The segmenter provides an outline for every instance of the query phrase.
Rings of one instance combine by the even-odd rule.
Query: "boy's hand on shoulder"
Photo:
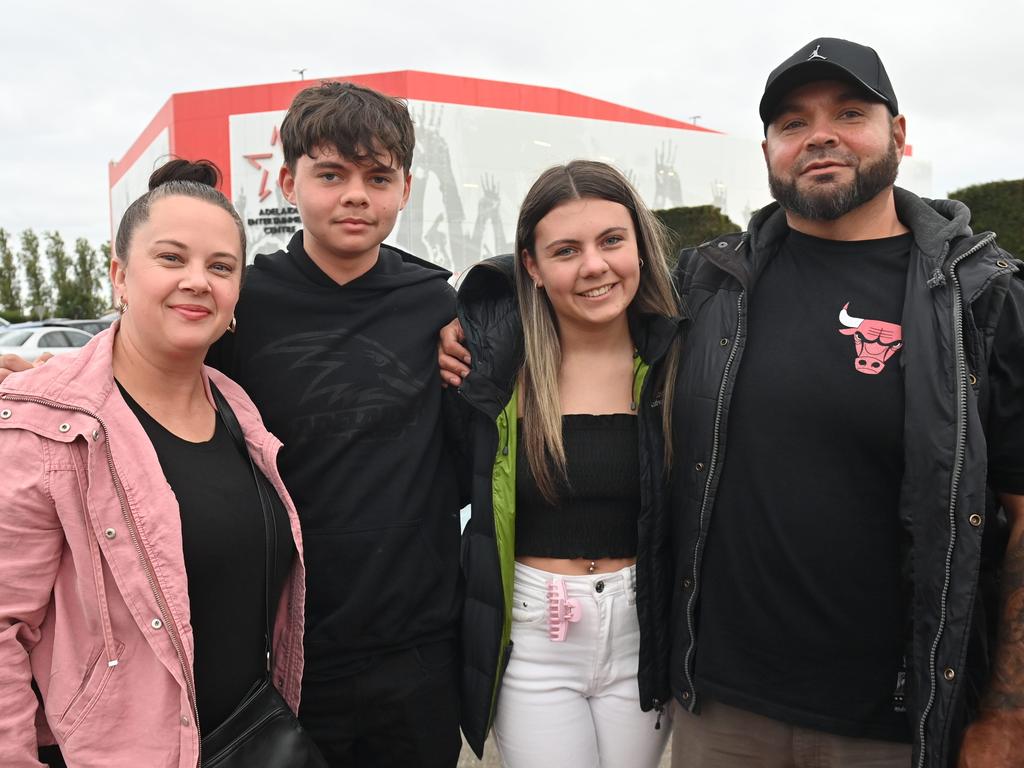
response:
[[[443,386],[460,386],[464,377],[468,374],[471,361],[470,353],[462,344],[465,338],[460,322],[457,318],[441,328],[439,333],[438,352],[438,362]]]
[[[21,372],[43,364],[48,360],[54,356],[50,353],[43,353],[33,363],[15,354],[5,354],[0,357],[0,382],[4,381],[11,373]]]

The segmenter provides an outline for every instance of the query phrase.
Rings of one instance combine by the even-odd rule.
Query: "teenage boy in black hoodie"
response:
[[[415,133],[405,103],[357,85],[331,82],[305,89],[297,95],[281,126],[285,163],[279,177],[285,195],[298,209],[303,225],[283,252],[258,256],[247,274],[236,312],[237,330],[212,350],[210,362],[240,383],[259,407],[267,426],[285,443],[278,464],[301,517],[307,573],[305,668],[300,718],[333,766],[455,766],[460,749],[455,628],[459,610],[459,493],[441,429],[441,387],[436,374],[436,340],[439,329],[454,317],[455,299],[446,271],[383,243],[409,196]]]

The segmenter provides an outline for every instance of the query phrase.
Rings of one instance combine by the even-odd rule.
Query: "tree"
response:
[[[103,295],[103,307],[108,308],[113,307],[115,302],[114,300],[113,289],[109,277],[110,273],[109,268],[111,262],[112,248],[111,241],[100,244],[100,258],[99,269],[102,278],[100,282],[101,288]]]
[[[74,282],[74,294],[67,316],[74,318],[90,318],[98,316],[107,307],[108,299],[103,293],[102,274],[96,252],[85,238],[78,238],[75,243]]]
[[[54,292],[55,304],[53,312],[56,317],[74,317],[73,307],[78,301],[78,287],[72,279],[71,270],[71,261],[66,251],[63,239],[58,232],[54,231],[45,234],[47,242],[46,253],[51,272],[51,282]]]
[[[1000,181],[966,187],[949,193],[949,197],[963,202],[972,210],[971,227],[976,232],[989,230],[996,232],[999,246],[1019,257],[1024,256],[1024,179]]]
[[[717,235],[738,231],[742,228],[732,222],[718,207],[711,205],[683,207],[660,210],[653,212],[670,231],[670,254],[674,255],[682,247],[698,245]]]
[[[8,243],[8,233],[0,227],[0,309],[13,315],[20,315],[22,310],[17,266],[12,252]]]
[[[21,239],[21,259],[25,274],[28,291],[27,304],[28,313],[40,320],[48,315],[50,304],[50,289],[46,281],[40,261],[39,244],[38,236],[30,229],[22,232]]]

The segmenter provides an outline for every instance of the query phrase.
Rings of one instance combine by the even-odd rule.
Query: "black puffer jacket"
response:
[[[908,664],[907,707],[914,733],[914,765],[918,768],[943,768],[956,760],[961,729],[977,708],[980,690],[988,676],[988,639],[994,620],[996,585],[992,574],[1005,547],[1005,521],[986,486],[987,361],[996,324],[1006,302],[1024,302],[1024,284],[1017,276],[1022,264],[996,246],[992,233],[972,235],[967,207],[952,201],[928,201],[896,188],[897,216],[913,233],[902,324],[906,346],[901,350],[905,376],[905,470],[899,506],[900,520],[910,542],[904,570],[911,607],[906,640]],[[701,561],[725,453],[730,401],[748,333],[746,298],[787,230],[784,213],[775,204],[757,213],[748,232],[719,238],[682,254],[676,276],[690,323],[685,340],[674,415],[677,457],[672,487],[673,532],[676,561],[673,608],[672,688],[677,700],[692,711],[699,712],[693,667],[699,631],[694,622],[701,585]]]
[[[464,432],[468,433],[472,467],[472,517],[463,536],[463,567],[466,585],[462,627],[463,661],[461,700],[463,733],[479,757],[492,722],[502,674],[512,651],[509,635],[514,548],[515,382],[524,358],[522,331],[512,280],[512,256],[491,259],[469,271],[459,292],[458,313],[474,363],[459,392],[466,404]],[[656,391],[656,367],[678,337],[678,319],[644,317],[631,321],[631,331],[642,362],[636,363],[642,383],[638,407],[639,447],[642,491],[636,572],[637,608],[641,634],[638,677],[641,706],[645,711],[662,706],[668,699],[668,620],[672,570],[668,545],[670,524],[666,518],[660,393]]]

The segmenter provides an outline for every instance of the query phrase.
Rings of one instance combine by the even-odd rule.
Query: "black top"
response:
[[[516,424],[519,434],[516,470],[516,520],[515,555],[567,558],[635,557],[637,553],[637,524],[640,505],[640,474],[638,452],[637,420],[635,415],[621,413],[604,415],[574,414],[562,416],[567,480],[559,478],[557,503],[551,505],[540,492],[529,465],[522,438],[522,419]]]
[[[902,702],[902,662],[905,615],[901,573],[903,534],[897,518],[903,468],[904,390],[901,363],[901,319],[911,235],[861,242],[826,241],[791,232],[749,296],[749,334],[736,379],[728,425],[728,446],[704,557],[696,665],[697,689],[727,703],[787,722],[845,735],[909,741],[911,736]]]
[[[254,684],[266,675],[265,638],[266,540],[264,518],[249,461],[244,457],[219,417],[213,437],[208,442],[192,443],[172,434],[150,416],[118,383],[121,393],[147,433],[180,508],[182,540],[194,642],[194,675],[200,726],[207,733],[224,721]],[[278,540],[275,582],[272,586],[271,603],[276,606],[296,552],[286,511],[276,493],[270,492]]]
[[[302,521],[307,574],[305,679],[330,679],[360,668],[377,654],[454,636],[461,605],[459,557],[460,507],[455,471],[445,443],[441,413],[442,389],[437,371],[436,345],[439,329],[454,317],[454,292],[447,282],[448,272],[383,245],[378,262],[366,274],[342,286],[333,281],[304,253],[301,230],[292,238],[287,251],[257,257],[247,273],[236,310],[237,333],[225,335],[211,351],[208,361],[241,384],[257,406],[270,430],[284,442],[278,465]]]

